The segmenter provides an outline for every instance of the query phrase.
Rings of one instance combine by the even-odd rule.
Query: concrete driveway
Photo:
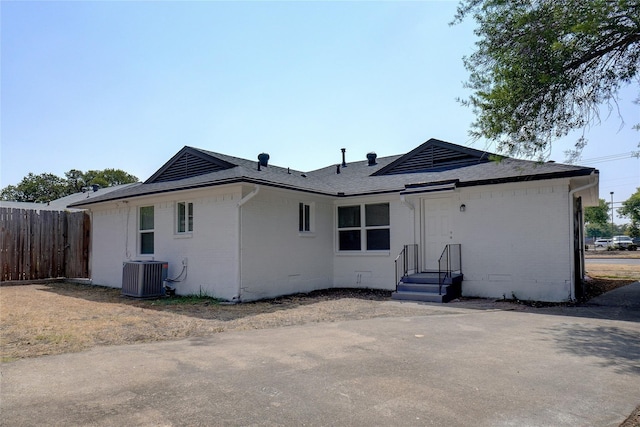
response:
[[[422,305],[425,316],[327,323],[258,331],[223,333],[210,337],[149,344],[99,348],[82,353],[23,360],[1,365],[1,424],[8,426],[56,425],[139,426],[468,426],[618,426],[640,402],[640,321],[618,320],[621,310],[635,310],[635,304],[619,306],[627,297],[640,297],[640,283],[623,297],[585,308],[597,314],[540,310],[529,312],[466,308],[458,305]]]

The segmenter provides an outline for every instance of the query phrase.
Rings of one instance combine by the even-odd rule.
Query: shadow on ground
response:
[[[600,367],[612,367],[618,374],[640,374],[640,335],[635,331],[631,331],[612,326],[592,326],[580,324],[566,324],[560,329],[546,329],[541,332],[542,336],[555,341],[555,345],[563,352],[586,358],[597,358],[591,362]]]
[[[640,322],[640,282],[617,280],[597,279],[588,284],[587,290],[589,297],[587,301],[564,303],[549,303],[521,300],[497,300],[474,298],[464,298],[452,301],[447,306],[481,310],[498,310],[524,312],[537,314],[604,319],[620,321]]]

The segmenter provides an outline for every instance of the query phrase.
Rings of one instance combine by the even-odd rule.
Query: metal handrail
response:
[[[451,277],[454,272],[462,273],[461,264],[461,244],[447,244],[444,249],[438,261],[439,295],[442,295],[442,287],[446,278]]]
[[[400,282],[401,278],[405,277],[410,271],[419,272],[419,267],[418,244],[411,244],[409,245],[404,245],[403,249],[395,259],[394,261],[395,267],[396,289],[397,292],[397,287]]]

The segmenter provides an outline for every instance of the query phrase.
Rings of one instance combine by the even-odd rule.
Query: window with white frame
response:
[[[338,249],[341,251],[377,251],[390,249],[390,226],[389,203],[378,203],[376,204],[364,204],[338,207]]]
[[[176,205],[176,231],[178,234],[189,233],[193,232],[193,203],[189,202],[177,202]]]
[[[312,204],[306,204],[301,202],[299,205],[299,232],[312,232],[312,223],[311,219],[312,211]]]
[[[139,208],[139,251],[141,255],[154,254],[154,206],[145,206]]]

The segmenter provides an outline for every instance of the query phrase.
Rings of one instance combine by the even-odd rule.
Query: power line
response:
[[[599,163],[613,161],[622,160],[635,157],[638,158],[638,152],[630,152],[617,154],[605,156],[597,157],[589,159],[579,160],[580,163],[589,164]]]

